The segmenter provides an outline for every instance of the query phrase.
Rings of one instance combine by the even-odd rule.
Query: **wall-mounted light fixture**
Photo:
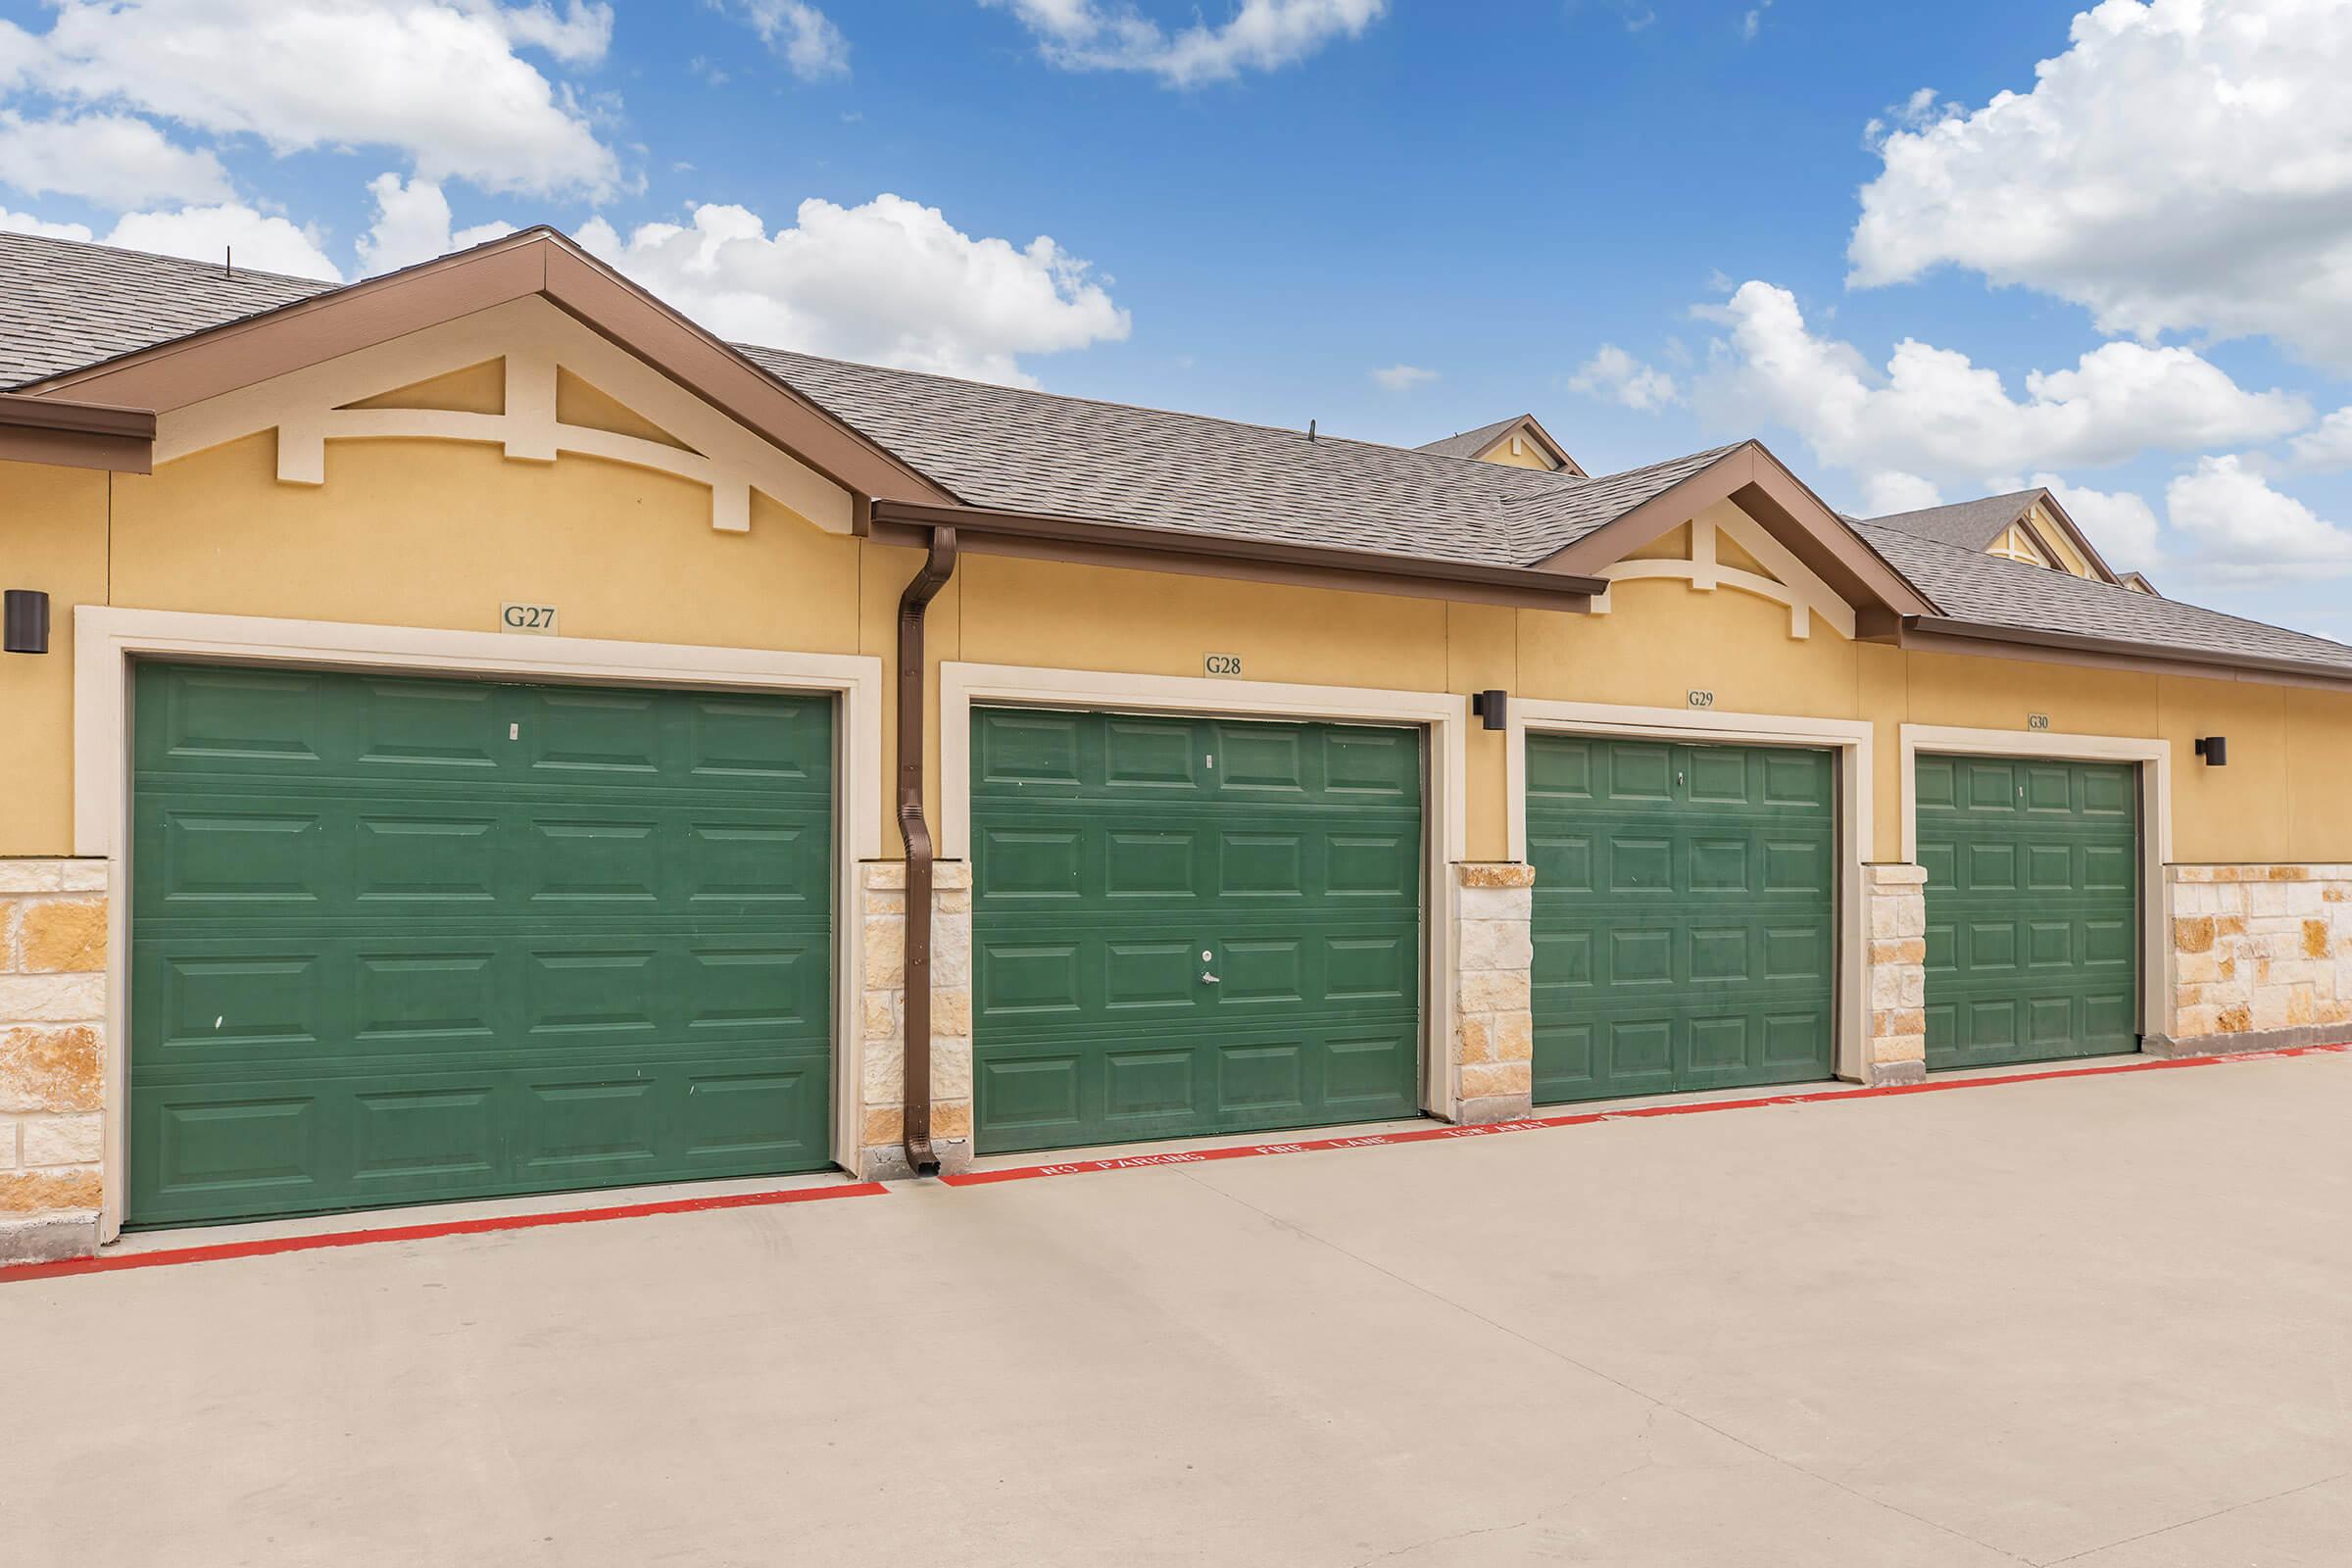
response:
[[[2194,743],[2195,752],[2210,767],[2227,766],[2228,745],[2226,736],[2197,738]]]
[[[46,654],[49,650],[50,626],[50,599],[46,591],[10,589],[4,593],[4,604],[0,604],[0,647],[10,654]]]
[[[1482,719],[1484,728],[1491,731],[1507,729],[1507,692],[1499,689],[1488,689],[1473,694],[1471,700],[1471,711]]]

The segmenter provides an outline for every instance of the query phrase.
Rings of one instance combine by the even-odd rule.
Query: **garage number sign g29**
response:
[[[558,631],[558,610],[556,606],[519,603],[505,603],[500,607],[499,621],[501,631],[513,633],[555,635]]]

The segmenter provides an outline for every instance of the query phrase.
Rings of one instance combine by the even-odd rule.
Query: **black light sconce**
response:
[[[2217,767],[2227,766],[2228,746],[2227,737],[2215,736],[2196,739],[2194,743],[2195,754],[2203,760],[2208,766]]]
[[[1507,692],[1499,689],[1488,689],[1473,694],[1471,700],[1471,711],[1482,719],[1484,729],[1497,731],[1507,728]]]
[[[50,629],[50,597],[45,591],[10,589],[4,593],[4,605],[0,605],[0,645],[9,654],[45,654],[49,652]]]

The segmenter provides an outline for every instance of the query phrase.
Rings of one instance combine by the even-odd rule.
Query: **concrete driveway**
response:
[[[2352,1055],[2315,1055],[1045,1180],[207,1263],[0,1286],[0,1559],[41,1565],[410,1564],[1276,1564],[2069,1565],[2194,1568],[2352,1562]]]

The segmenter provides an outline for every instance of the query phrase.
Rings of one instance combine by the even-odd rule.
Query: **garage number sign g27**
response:
[[[554,635],[558,633],[558,610],[556,606],[519,603],[506,603],[501,605],[499,617],[500,629],[504,632]]]

